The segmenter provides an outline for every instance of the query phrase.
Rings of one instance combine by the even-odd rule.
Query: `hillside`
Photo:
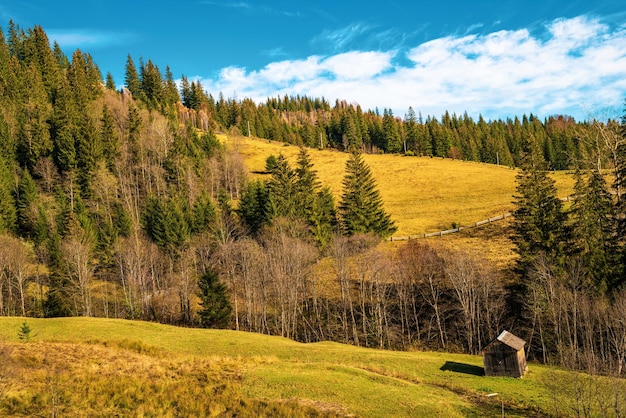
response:
[[[112,415],[142,412],[148,415],[290,416],[321,415],[357,416],[446,416],[450,417],[498,415],[503,407],[507,416],[542,416],[554,414],[556,408],[565,415],[572,413],[577,402],[596,409],[599,399],[571,399],[567,392],[572,389],[564,382],[577,380],[582,387],[593,382],[598,388],[609,389],[611,381],[567,373],[532,363],[528,373],[523,379],[481,377],[482,361],[479,356],[429,352],[400,352],[366,349],[334,343],[301,344],[283,338],[243,332],[189,329],[144,322],[91,318],[27,319],[33,335],[28,343],[17,342],[22,318],[0,318],[0,356],[3,366],[0,372],[0,414],[5,415]],[[485,395],[498,392],[498,397],[489,398]]]
[[[364,158],[375,177],[386,207],[399,227],[396,235],[417,235],[451,228],[451,224],[466,225],[513,210],[513,196],[515,192],[517,170],[508,167],[450,159],[423,157],[407,157],[397,154],[366,154]],[[261,176],[265,169],[265,161],[268,156],[282,154],[292,162],[296,160],[300,147],[256,138],[223,136],[219,138],[242,155],[248,170],[252,175]],[[330,187],[336,199],[340,199],[347,153],[326,149],[309,151],[315,168],[322,184]],[[564,171],[552,173],[561,196],[572,195],[574,182],[570,173]]]
[[[513,197],[516,193],[516,177],[518,170],[503,166],[449,159],[424,157],[407,157],[396,154],[368,154],[363,156],[374,175],[386,208],[397,223],[398,230],[393,236],[411,236],[451,229],[453,225],[460,226],[471,225],[478,221],[501,215],[514,210]],[[503,269],[509,268],[515,257],[510,239],[510,220],[444,237],[435,237],[428,240],[431,245],[442,248],[464,249],[483,255]],[[292,163],[296,161],[300,147],[274,141],[236,136],[218,135],[220,141],[242,156],[249,174],[253,178],[267,178],[265,163],[269,156],[282,154]],[[309,150],[312,162],[322,184],[329,187],[337,200],[341,199],[343,178],[348,154],[333,149]],[[573,194],[574,180],[570,172],[558,171],[551,174],[562,197]]]

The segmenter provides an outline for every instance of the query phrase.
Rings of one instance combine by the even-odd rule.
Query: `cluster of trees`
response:
[[[575,193],[572,205],[566,209],[557,195],[554,180],[547,175],[547,164],[537,143],[531,136],[525,141],[522,168],[518,177],[513,240],[519,257],[516,264],[519,280],[517,293],[529,325],[526,331],[530,337],[532,353],[542,360],[595,372],[615,372],[620,376],[624,371],[626,333],[624,313],[624,304],[626,296],[626,216],[623,190],[626,171],[626,132],[616,135],[601,130],[589,159],[581,160],[575,172]],[[602,170],[601,158],[610,155],[613,170],[609,173]],[[613,187],[604,177],[609,174],[613,179]]]
[[[199,83],[191,82],[191,88],[183,88],[182,101],[192,109],[211,118],[211,125],[225,131],[249,135],[311,147],[331,147],[341,149],[359,148],[371,152],[380,152],[452,158],[518,167],[522,161],[524,138],[531,136],[535,138],[550,169],[561,170],[575,168],[577,161],[588,157],[593,151],[593,144],[590,138],[596,135],[598,126],[587,122],[578,123],[568,116],[554,116],[542,121],[533,115],[504,120],[486,121],[481,117],[476,121],[466,114],[460,116],[446,112],[439,120],[433,116],[424,117],[410,108],[404,118],[396,117],[390,109],[384,109],[382,115],[376,110],[363,111],[359,105],[338,101],[332,107],[326,100],[298,96],[294,97],[270,98],[264,103],[255,104],[251,99],[240,100],[226,99],[220,94],[217,100],[203,92]],[[614,131],[619,130],[619,122],[607,121],[601,127]]]
[[[241,156],[224,149],[212,131],[198,130],[181,109],[180,97],[168,67],[165,79],[151,60],[136,69],[130,56],[127,63],[126,91],[116,92],[110,73],[103,85],[101,73],[89,55],[77,50],[69,60],[55,43],[52,49],[41,26],[26,31],[11,23],[8,39],[0,38],[0,235],[4,244],[0,269],[0,314],[48,316],[69,315],[108,315],[188,324],[223,325],[230,301],[226,289],[215,282],[215,272],[221,272],[218,254],[221,246],[247,236],[256,236],[276,222],[303,222],[306,236],[323,249],[335,235],[368,232],[384,237],[396,230],[384,209],[372,176],[357,151],[347,169],[346,197],[336,209],[332,194],[318,183],[307,153],[303,150],[295,170],[281,155],[268,160],[269,181],[247,182]],[[187,86],[183,82],[182,93],[187,95]]]
[[[554,170],[575,169],[579,161],[588,158],[596,152],[595,144],[599,131],[617,133],[621,125],[612,119],[606,122],[577,122],[569,116],[552,116],[542,121],[533,115],[504,120],[485,121],[481,116],[476,121],[466,114],[460,116],[446,112],[440,119],[430,115],[425,118],[410,107],[404,118],[396,117],[391,109],[384,109],[382,116],[378,109],[364,111],[359,105],[337,100],[333,107],[323,98],[312,98],[305,96],[289,96],[270,98],[264,103],[256,103],[250,99],[239,100],[225,97],[220,92],[217,99],[203,90],[201,83],[182,76],[180,92],[176,87],[171,70],[167,66],[165,75],[149,60],[145,64],[141,58],[138,71],[131,56],[127,56],[125,85],[133,97],[140,99],[150,109],[158,109],[172,117],[177,113],[178,119],[190,122],[199,129],[210,130],[217,129],[232,133],[269,139],[310,147],[331,147],[345,150],[360,149],[369,152],[380,152],[452,158],[518,167],[523,163],[525,137],[534,137],[548,168]],[[116,89],[109,73],[106,84],[109,89]],[[601,164],[610,164],[608,153],[600,157]]]
[[[208,96],[197,82],[183,78],[179,92],[168,67],[165,75],[149,60],[137,68],[129,55],[126,67],[126,88],[118,92],[109,73],[105,81],[89,55],[77,50],[69,60],[39,26],[26,31],[11,23],[7,39],[0,31],[0,314],[43,316],[74,315],[134,318],[181,324],[224,327],[281,335],[303,341],[333,340],[381,348],[424,347],[475,353],[505,326],[529,340],[531,357],[573,366],[623,370],[626,335],[624,316],[626,146],[619,122],[577,123],[563,116],[540,122],[536,117],[490,122],[446,114],[440,122],[430,116],[424,121],[410,110],[403,121],[387,110],[363,112],[358,106],[304,97],[269,99],[262,104]],[[519,257],[514,272],[500,272],[477,254],[437,250],[415,240],[393,251],[376,245],[395,230],[360,151],[378,151],[449,157],[521,166],[513,238]],[[241,156],[224,148],[213,133],[216,128],[314,147],[332,146],[350,151],[343,184],[345,190],[338,200],[320,183],[304,146],[294,166],[281,155],[268,157],[264,180],[248,181]],[[567,212],[557,197],[548,169],[576,168],[576,199]],[[607,167],[615,180],[612,192],[605,179]]]

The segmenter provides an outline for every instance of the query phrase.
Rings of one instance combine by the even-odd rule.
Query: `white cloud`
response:
[[[614,107],[619,112],[626,93],[626,28],[611,29],[597,18],[577,17],[572,19],[559,19],[545,24],[543,33],[532,33],[525,29],[510,31],[502,30],[484,35],[452,36],[435,39],[414,47],[406,52],[407,64],[401,65],[394,62],[400,53],[396,50],[382,51],[348,51],[329,56],[312,56],[305,59],[274,62],[255,72],[233,67],[221,70],[217,78],[203,81],[208,91],[247,97],[263,102],[268,96],[299,94],[317,97],[323,96],[332,103],[337,98],[359,103],[364,109],[389,108],[402,117],[410,105],[424,114],[439,116],[446,110],[460,114],[466,111],[475,118],[480,114],[490,119],[532,113],[541,117],[557,113],[571,114],[579,120],[589,116],[586,109]],[[323,38],[344,46],[351,45],[367,28],[357,25],[340,32],[323,34]]]

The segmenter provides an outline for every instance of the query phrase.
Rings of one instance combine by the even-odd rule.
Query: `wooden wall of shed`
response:
[[[521,377],[525,368],[525,360],[523,349],[518,352],[504,344],[500,343],[494,343],[486,349],[483,355],[485,374],[487,376]],[[520,352],[521,352],[521,358],[524,358],[524,365],[520,364]]]

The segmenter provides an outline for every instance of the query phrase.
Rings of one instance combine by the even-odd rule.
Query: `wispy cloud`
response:
[[[199,1],[198,4],[234,9],[238,9],[253,13],[258,12],[275,15],[281,15],[287,17],[301,17],[301,13],[297,11],[286,10],[273,8],[265,6],[258,6],[245,2],[217,2],[209,0]]]
[[[363,43],[363,36],[372,30],[372,26],[362,23],[357,23],[335,30],[325,30],[311,41],[311,44],[315,46],[320,47],[324,50],[332,53],[336,53],[340,51],[344,51],[351,48],[357,49],[357,45]]]
[[[626,26],[612,28],[599,19],[581,16],[573,19],[559,19],[544,24],[541,31],[524,29],[495,31],[491,33],[444,37],[414,46],[403,52],[397,48],[386,51],[363,51],[357,49],[358,37],[372,29],[365,25],[355,25],[336,32],[324,32],[318,39],[336,43],[344,52],[323,56],[312,56],[305,59],[274,62],[259,70],[249,71],[243,68],[231,67],[222,70],[216,78],[202,80],[208,90],[263,100],[269,96],[295,94],[323,97],[331,101],[337,98],[358,102],[364,108],[389,108],[401,117],[410,105],[424,114],[439,116],[445,111],[496,118],[532,113],[541,116],[564,112],[582,120],[586,118],[588,109],[612,108],[619,112],[626,93]]]
[[[283,49],[282,47],[277,47],[272,49],[268,50],[261,51],[261,55],[267,56],[271,58],[273,58],[284,57],[288,55]]]
[[[87,47],[94,48],[126,44],[134,38],[133,34],[129,32],[103,32],[79,29],[49,29],[46,33],[51,42],[55,41],[63,48],[83,48]]]

